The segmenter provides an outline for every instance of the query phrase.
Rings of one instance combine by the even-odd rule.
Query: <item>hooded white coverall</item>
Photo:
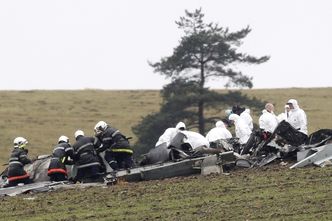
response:
[[[206,138],[209,142],[213,142],[221,139],[225,139],[232,138],[232,136],[231,132],[227,129],[222,121],[217,121],[215,125],[216,127],[211,129],[208,133],[207,132]]]
[[[235,127],[235,134],[239,139],[239,143],[241,144],[245,144],[248,140],[249,139],[252,132],[248,125],[241,117],[236,114],[232,114],[229,116],[229,120],[234,121]]]
[[[253,129],[253,120],[250,114],[250,109],[245,109],[240,115],[240,116],[249,127],[252,131]]]
[[[259,119],[259,125],[260,129],[261,129],[268,132],[273,133],[275,129],[278,125],[278,120],[274,113],[268,112],[265,108],[262,112],[262,114]]]
[[[284,112],[279,114],[277,117],[279,123],[284,120],[287,121],[287,120],[289,113],[289,105],[285,105],[285,110]]]
[[[170,144],[172,140],[177,134],[179,132],[180,128],[182,128],[186,129],[186,127],[184,123],[183,122],[179,122],[176,126],[175,128],[170,128],[166,129],[164,133],[160,136],[155,146],[156,147],[164,143],[166,143],[167,148]]]
[[[307,118],[305,113],[299,106],[297,100],[293,99],[291,99],[286,103],[288,104],[292,104],[294,108],[295,109],[290,109],[288,118],[287,120],[294,128],[307,135],[308,131],[307,130]]]

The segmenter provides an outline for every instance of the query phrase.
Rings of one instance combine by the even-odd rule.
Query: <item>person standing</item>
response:
[[[239,139],[239,143],[242,145],[246,144],[252,132],[248,125],[239,115],[235,114],[231,114],[229,117],[229,120],[232,122],[234,122],[235,128],[235,134]]]
[[[290,107],[287,103],[284,107],[284,111],[285,112],[281,113],[277,116],[278,122],[279,123],[284,120],[287,121],[289,115]]]
[[[278,120],[275,114],[274,113],[274,106],[272,103],[268,103],[265,105],[265,109],[262,112],[262,114],[259,119],[259,126],[262,131],[268,136],[272,134],[277,126],[278,126]]]
[[[307,135],[308,132],[307,127],[307,118],[305,113],[304,110],[299,107],[297,100],[293,99],[289,99],[291,100],[288,100],[287,105],[289,105],[290,109],[288,118],[287,119],[287,120],[291,126],[292,126],[297,130]]]
[[[251,131],[252,129],[253,131],[253,120],[250,114],[250,109],[243,108],[237,105],[232,107],[232,113],[235,114],[239,115],[244,121],[247,124]]]

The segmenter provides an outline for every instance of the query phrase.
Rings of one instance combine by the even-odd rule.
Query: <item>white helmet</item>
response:
[[[23,137],[16,137],[13,142],[14,143],[14,147],[23,148],[28,143],[27,139],[26,139]]]
[[[58,143],[63,142],[69,143],[69,138],[66,136],[63,135],[59,137],[58,142]]]
[[[100,134],[106,130],[108,126],[106,122],[102,121],[100,121],[95,125],[94,129],[95,133],[95,135],[99,135]]]
[[[79,136],[84,136],[84,132],[82,130],[78,130],[74,133],[75,139]]]

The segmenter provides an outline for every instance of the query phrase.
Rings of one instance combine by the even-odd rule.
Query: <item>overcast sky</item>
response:
[[[148,65],[148,61],[156,62],[162,57],[171,55],[174,47],[178,45],[182,32],[175,23],[186,9],[190,11],[201,7],[205,16],[205,21],[218,23],[221,27],[228,27],[233,31],[239,30],[249,25],[253,30],[244,41],[240,51],[257,56],[270,55],[271,59],[266,63],[254,66],[242,65],[238,67],[244,73],[253,77],[254,88],[311,87],[332,87],[332,1],[328,0],[173,0],[72,0],[0,0],[0,90],[15,89],[83,89],[87,88],[104,89],[161,89],[168,81],[158,74]],[[212,88],[223,88],[223,82],[209,82]]]

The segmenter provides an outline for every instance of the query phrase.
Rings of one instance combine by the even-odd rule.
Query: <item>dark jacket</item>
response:
[[[104,150],[107,150],[113,152],[123,152],[131,154],[133,154],[133,150],[131,148],[128,140],[118,129],[110,127],[108,127],[98,138],[101,144],[97,148],[98,152],[100,152]]]
[[[7,176],[8,176],[8,180],[11,181],[19,180],[29,178],[29,176],[24,169],[24,165],[27,164],[31,163],[31,161],[27,156],[28,150],[26,149],[15,147],[12,152],[9,160],[9,164]]]
[[[69,156],[72,159],[74,159],[74,151],[70,144],[65,142],[63,142],[58,144],[57,144],[53,150],[52,156],[48,170],[48,173],[49,175],[55,173],[62,173],[67,175],[67,171],[65,165],[66,164],[71,164],[71,162],[67,160]]]
[[[99,165],[100,167],[99,159],[98,159],[94,144],[95,142],[95,138],[93,137],[79,136],[75,144],[73,144],[74,152],[75,152],[75,156],[74,158],[77,164],[78,169],[92,166]]]

